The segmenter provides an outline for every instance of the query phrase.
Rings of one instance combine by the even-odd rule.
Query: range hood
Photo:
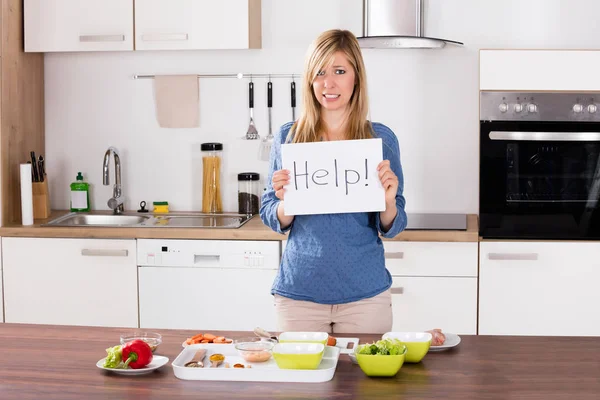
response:
[[[424,7],[423,0],[363,0],[363,36],[358,38],[361,48],[416,49],[426,49],[443,48],[448,43],[459,45],[464,45],[461,42],[424,36],[423,24],[424,20]]]

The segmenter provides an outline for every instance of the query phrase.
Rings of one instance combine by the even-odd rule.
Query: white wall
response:
[[[69,184],[80,170],[93,187],[92,203],[93,209],[107,209],[106,203],[112,192],[112,188],[102,186],[102,157],[110,144],[121,150],[126,209],[137,209],[138,201],[168,200],[172,210],[200,210],[201,174],[199,147],[201,142],[218,141],[225,143],[225,158],[223,194],[225,210],[237,210],[237,173],[243,171],[267,172],[268,163],[257,160],[259,142],[240,140],[248,125],[247,82],[227,79],[200,79],[201,127],[196,129],[160,129],[155,121],[152,80],[132,80],[132,74],[238,73],[301,73],[306,47],[317,34],[329,28],[342,27],[361,35],[361,0],[263,0],[263,50],[49,54],[45,55],[46,81],[46,154],[53,209],[68,208]],[[365,50],[372,119],[389,125],[399,137],[405,176],[405,193],[408,212],[478,212],[478,52],[480,48],[599,48],[600,28],[595,27],[600,3],[593,0],[428,0],[425,31],[428,36],[439,37],[465,42],[465,47],[448,47],[442,50]],[[274,127],[291,120],[288,80],[274,80]],[[267,132],[265,80],[256,81],[255,118],[261,136]],[[535,74],[524,66],[524,73]]]

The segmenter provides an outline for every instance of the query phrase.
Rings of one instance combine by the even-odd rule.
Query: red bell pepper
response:
[[[138,339],[125,343],[122,348],[122,358],[125,362],[125,369],[129,366],[133,369],[138,369],[142,368],[146,366],[151,362],[153,358],[153,354],[151,349],[149,345],[145,342],[141,340]]]

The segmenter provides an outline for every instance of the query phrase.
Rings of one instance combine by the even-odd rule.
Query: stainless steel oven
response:
[[[600,214],[598,209],[600,194],[600,93],[541,92],[537,93],[503,92],[480,92],[480,187],[479,191],[480,235],[485,238],[524,239],[600,239]]]

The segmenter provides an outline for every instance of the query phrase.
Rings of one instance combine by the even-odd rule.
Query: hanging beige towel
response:
[[[199,126],[199,85],[197,75],[179,75],[175,76],[163,75],[164,76],[156,75],[154,81],[156,109],[157,119],[160,127],[167,128],[191,128]]]

